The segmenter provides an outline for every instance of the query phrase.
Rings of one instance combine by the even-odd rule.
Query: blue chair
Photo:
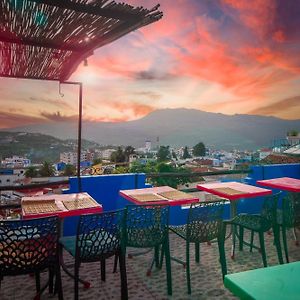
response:
[[[48,269],[50,273],[56,275],[56,284],[59,299],[63,299],[63,295],[58,251],[58,242],[60,229],[58,216],[26,220],[4,220],[0,221],[0,283],[4,276],[13,276],[27,274],[35,274],[36,280],[36,286],[37,294],[35,298],[38,299],[40,294],[47,288],[48,282],[42,289],[40,285],[40,272]],[[49,282],[52,283],[52,278]]]
[[[79,299],[78,290],[79,281],[84,282],[79,279],[79,272],[81,263],[95,262],[100,261],[101,269],[101,280],[105,282],[105,263],[106,259],[116,255],[119,259],[121,282],[121,299],[128,299],[127,281],[125,257],[125,252],[122,242],[124,223],[124,210],[120,210],[103,213],[83,215],[80,217],[77,229],[77,236],[65,237],[60,239],[61,246],[73,256],[75,260],[74,274],[66,272],[74,278],[74,298],[75,300]]]

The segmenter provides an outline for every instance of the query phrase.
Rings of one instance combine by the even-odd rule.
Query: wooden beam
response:
[[[43,41],[43,42],[31,39],[27,39],[21,38],[19,39],[15,38],[11,38],[0,35],[0,42],[10,43],[13,44],[26,45],[38,47],[49,48],[59,50],[70,51],[75,52],[84,51],[84,47],[81,47],[65,45],[58,44],[47,41]]]
[[[92,15],[101,16],[103,17],[116,19],[125,21],[132,19],[138,20],[143,18],[145,14],[139,14],[124,10],[118,10],[111,8],[103,8],[88,4],[84,4],[77,2],[73,2],[69,0],[27,0],[39,4],[43,4],[56,7],[63,9],[73,10],[79,13],[86,13]]]

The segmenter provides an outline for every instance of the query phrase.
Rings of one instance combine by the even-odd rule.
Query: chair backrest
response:
[[[221,233],[222,225],[223,223],[222,218],[224,207],[225,199],[220,201],[202,202],[191,204],[189,211],[187,223],[187,239],[191,242],[205,242],[210,241],[218,237]]]
[[[266,220],[266,227],[268,227],[270,223],[271,224],[275,225],[277,221],[277,210],[279,202],[279,200],[282,194],[282,192],[278,192],[278,193],[271,195],[266,196],[264,197],[264,201],[262,206],[261,215],[264,219],[261,221]]]
[[[162,243],[168,236],[169,214],[169,205],[146,205],[130,205],[126,207],[125,235],[125,242],[126,246],[137,247],[153,247],[158,245]]]
[[[58,249],[59,227],[59,219],[55,215],[54,217],[50,217],[27,220],[4,220],[0,221],[0,276],[26,274],[41,270],[58,263]]]
[[[77,229],[76,248],[76,256],[80,261],[91,262],[107,258],[117,253],[121,249],[122,231],[124,220],[124,210],[117,210],[115,211],[106,212],[95,214],[82,215],[80,218]]]
[[[300,224],[300,194],[298,193],[288,193],[284,198],[282,203],[283,225],[290,228],[294,227],[298,227]]]

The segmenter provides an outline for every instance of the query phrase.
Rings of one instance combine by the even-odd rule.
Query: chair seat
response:
[[[89,256],[105,255],[115,251],[116,245],[120,243],[119,242],[112,234],[105,232],[102,231],[100,235],[98,235],[102,238],[97,238],[97,236],[93,235],[92,235],[90,240],[84,240],[83,243],[85,245],[81,245],[82,250],[83,249],[88,249],[88,252]],[[71,236],[69,237],[63,237],[59,239],[59,241],[63,246],[71,255],[75,257],[76,249],[76,236]],[[106,242],[109,240],[109,243]]]
[[[248,214],[240,214],[230,220],[224,222],[228,223],[226,224],[231,224],[241,226],[250,230],[259,231],[263,231],[263,232],[267,231],[272,227],[269,221],[261,216],[262,215]]]
[[[184,239],[186,239],[187,233],[187,226],[185,225],[180,225],[176,226],[169,226],[169,229]]]

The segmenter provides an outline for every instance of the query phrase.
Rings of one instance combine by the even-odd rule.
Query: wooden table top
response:
[[[184,205],[199,202],[199,198],[196,197],[187,193],[182,192],[168,186],[162,186],[158,187],[146,188],[141,189],[121,190],[119,193],[122,197],[135,204],[166,204],[171,206]]]
[[[22,213],[23,218],[27,219],[57,215],[63,218],[63,217],[78,216],[83,214],[94,213],[98,213],[103,212],[102,205],[98,203],[87,193],[74,193],[72,194],[53,194],[29,197],[23,197],[21,201]]]
[[[249,198],[263,196],[272,194],[271,190],[258,187],[238,182],[218,182],[214,183],[198,184],[197,187],[199,190],[203,190],[210,193],[214,194],[218,196],[223,197],[229,200],[237,200],[241,198]]]
[[[279,177],[281,178],[277,178],[265,180],[259,180],[258,179],[257,184],[264,186],[278,189],[293,192],[300,192],[300,179],[293,178],[287,177]]]

